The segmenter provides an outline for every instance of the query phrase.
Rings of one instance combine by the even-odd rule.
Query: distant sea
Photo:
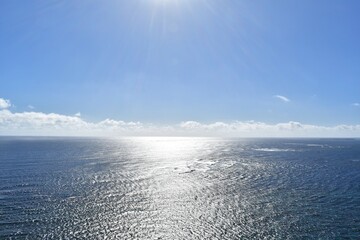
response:
[[[232,139],[210,138],[122,138],[116,139],[92,138],[0,137],[0,239],[288,239],[360,239],[360,139]]]

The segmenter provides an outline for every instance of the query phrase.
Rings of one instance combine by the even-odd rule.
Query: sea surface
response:
[[[232,139],[210,138],[121,138],[117,139],[95,138],[82,138],[0,137],[0,239],[360,239],[360,139]]]

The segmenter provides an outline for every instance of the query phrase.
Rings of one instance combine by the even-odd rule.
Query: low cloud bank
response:
[[[53,113],[31,112],[13,113],[5,108],[4,110],[0,110],[0,135],[43,135],[66,136],[96,136],[122,134],[126,133],[128,135],[133,132],[134,134],[139,132],[138,131],[143,128],[141,123],[118,121],[107,119],[97,123],[88,122],[82,119],[78,113],[73,116],[64,115]]]
[[[293,121],[287,122],[285,123],[269,124],[261,122],[251,121],[237,121],[229,123],[219,122],[208,124],[202,124],[198,122],[188,121],[180,124],[181,128],[191,132],[194,132],[218,136],[219,135],[239,137],[360,137],[360,125],[348,125],[324,126],[305,124]]]
[[[24,135],[61,136],[203,136],[226,137],[360,137],[360,125],[348,125],[324,126],[305,124],[292,121],[284,123],[273,124],[269,124],[261,122],[251,121],[217,122],[207,124],[194,121],[187,121],[172,125],[157,125],[138,122],[128,122],[110,119],[106,119],[96,123],[83,120],[80,114],[73,116],[63,115],[54,113],[28,112],[14,113],[7,109],[2,109],[0,112],[0,135]]]

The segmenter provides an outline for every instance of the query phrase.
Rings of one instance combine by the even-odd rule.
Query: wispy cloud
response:
[[[11,104],[10,100],[5,99],[1,98],[0,99],[0,109],[6,109],[10,107],[11,105]]]
[[[290,102],[290,99],[284,96],[280,95],[274,95],[273,97],[277,98],[283,101],[284,102]]]
[[[73,116],[80,117],[81,117],[81,113],[79,112],[77,113]]]
[[[31,105],[28,105],[27,107],[32,110],[36,108],[35,107]]]
[[[352,106],[356,107],[360,107],[360,103],[353,103]]]

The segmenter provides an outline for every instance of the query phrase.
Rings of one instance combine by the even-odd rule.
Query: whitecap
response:
[[[272,152],[282,152],[297,151],[293,149],[288,149],[272,148],[258,148],[253,150],[257,151]]]
[[[326,147],[324,145],[320,144],[306,144],[306,146],[311,147],[322,147],[320,148]]]

